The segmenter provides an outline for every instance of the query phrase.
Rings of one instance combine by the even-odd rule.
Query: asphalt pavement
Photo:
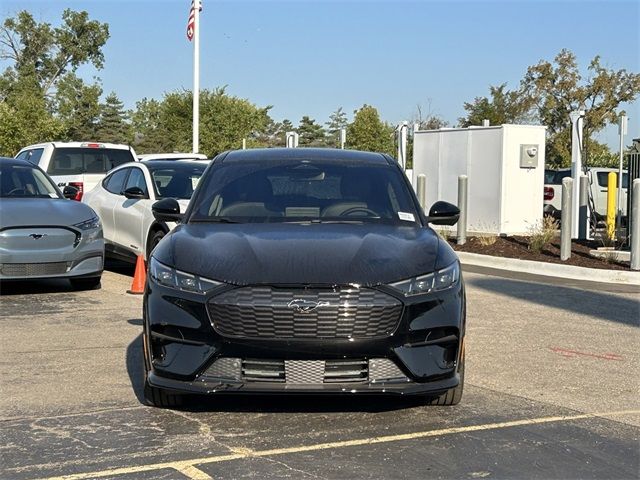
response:
[[[467,272],[468,320],[466,383],[462,403],[455,407],[425,407],[418,399],[393,397],[242,397],[198,398],[181,411],[155,409],[141,404],[141,297],[124,293],[130,287],[132,270],[123,266],[105,272],[101,289],[76,293],[63,281],[1,285],[0,308],[2,359],[0,363],[0,478],[223,479],[258,478],[638,478],[640,466],[640,307],[638,291],[615,292],[573,282],[570,286],[511,279]]]

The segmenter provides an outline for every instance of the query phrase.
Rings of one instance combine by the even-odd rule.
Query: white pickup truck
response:
[[[552,176],[549,172],[545,175],[544,196],[544,214],[549,215],[559,219],[561,214],[561,193],[562,179],[571,176],[571,169],[559,169]],[[606,218],[607,208],[608,174],[611,172],[618,172],[618,169],[610,168],[595,167],[589,169],[587,173],[590,181],[592,195],[594,200],[595,210],[599,220]],[[623,170],[622,187],[623,191],[621,208],[623,215],[626,215],[627,207],[627,196],[629,179],[627,170]]]

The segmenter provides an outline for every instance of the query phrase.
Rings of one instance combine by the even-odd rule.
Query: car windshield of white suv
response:
[[[0,197],[5,198],[11,197],[34,198],[61,198],[57,189],[41,171],[33,167],[17,165],[0,165]]]
[[[165,198],[190,199],[207,165],[198,165],[178,164],[174,167],[150,168],[150,171],[156,193],[156,198]]]
[[[55,150],[47,170],[50,175],[55,175],[59,176],[66,175],[89,174],[103,174],[122,164],[135,161],[134,157],[129,150],[106,148],[81,148],[63,147]]]
[[[419,219],[409,188],[400,171],[391,166],[383,165],[377,166],[326,161],[292,160],[275,163],[251,162],[216,166],[204,179],[189,222],[259,223],[263,222],[380,223],[399,225],[415,224]]]

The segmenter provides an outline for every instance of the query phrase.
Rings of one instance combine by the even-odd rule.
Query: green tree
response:
[[[347,130],[347,147],[352,149],[385,153],[394,156],[394,127],[381,121],[379,114],[376,108],[365,104],[361,109],[355,111],[353,122],[348,125]]]
[[[59,140],[65,130],[62,122],[52,116],[48,110],[44,98],[37,94],[38,89],[23,82],[11,95],[11,101],[0,101],[0,156],[14,156],[22,147],[31,144],[49,141]]]
[[[133,143],[137,153],[154,153],[171,151],[173,147],[167,136],[167,130],[162,122],[162,103],[154,99],[144,98],[136,103],[136,107],[131,116],[132,126],[135,133]]]
[[[584,136],[585,161],[591,166],[599,158],[591,153],[597,153],[600,158],[607,158],[599,153],[605,147],[593,141],[592,137],[607,125],[617,122],[619,104],[633,102],[640,93],[640,74],[627,72],[625,69],[617,70],[608,69],[601,65],[599,56],[594,57],[588,67],[588,75],[585,80],[580,73],[575,55],[564,48],[554,59],[553,63],[544,60],[530,67],[521,83],[522,93],[531,99],[536,120],[547,127],[548,139],[546,153],[548,163],[561,166],[568,166],[570,162],[571,123],[569,113],[576,110],[585,109]]]
[[[54,102],[56,115],[62,122],[65,128],[64,136],[68,141],[97,139],[97,126],[100,115],[100,106],[99,99],[102,93],[102,87],[97,83],[87,85],[73,73],[68,73],[59,80]]]
[[[326,121],[328,138],[327,141],[329,146],[335,147],[339,147],[341,143],[340,134],[341,130],[347,127],[348,123],[347,114],[343,110],[340,106],[336,111],[331,114],[327,123]]]
[[[316,121],[308,116],[303,116],[298,126],[297,131],[299,135],[299,142],[300,146],[324,146],[325,132],[323,127],[315,122]]]
[[[476,97],[473,102],[464,102],[464,108],[468,114],[464,117],[459,118],[459,125],[463,127],[476,126],[482,125],[483,120],[488,119],[491,125],[514,124],[526,122],[529,117],[529,113],[532,105],[530,97],[523,95],[522,91],[516,90],[511,91],[506,89],[507,84],[504,83],[498,86],[489,86],[490,98],[486,97]]]
[[[0,99],[3,105],[0,129],[3,140],[0,144],[3,155],[14,154],[15,150],[27,144],[67,138],[82,133],[82,129],[91,127],[80,123],[92,117],[92,110],[95,106],[97,85],[86,86],[73,74],[81,65],[90,64],[98,69],[102,68],[104,60],[102,49],[109,36],[107,25],[89,19],[87,12],[76,12],[68,9],[63,12],[61,25],[57,28],[43,22],[36,22],[29,12],[21,11],[14,17],[6,18],[0,26],[0,60],[7,62],[7,66],[0,76]]]
[[[118,143],[129,143],[133,141],[131,124],[129,122],[129,114],[124,108],[123,102],[119,100],[115,92],[111,92],[105,99],[105,103],[100,106],[100,118],[97,127],[97,140],[105,142]]]
[[[108,25],[96,21],[90,20],[86,11],[77,12],[66,8],[62,15],[62,25],[54,28],[49,23],[38,23],[28,11],[24,10],[18,13],[16,17],[6,18],[0,29],[0,59],[9,60],[13,64],[8,68],[16,73],[18,79],[26,77],[35,79],[43,94],[47,95],[56,84],[59,78],[69,71],[74,72],[82,65],[89,63],[99,70],[103,67],[104,58],[102,48],[109,37]]]
[[[223,87],[212,90],[202,90],[200,94],[200,150],[209,156],[213,156],[225,150],[241,148],[243,139],[247,139],[248,147],[259,146],[260,135],[266,131],[270,120],[268,113],[270,106],[261,108],[244,99],[228,95]],[[144,148],[151,148],[155,151],[179,151],[190,152],[192,148],[192,91],[175,91],[164,95],[164,99],[156,104],[152,101],[138,102],[136,110],[133,114],[133,122],[138,140],[146,143],[152,138],[162,138],[162,143],[153,148],[153,144]]]

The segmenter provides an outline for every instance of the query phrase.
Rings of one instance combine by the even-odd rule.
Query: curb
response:
[[[601,283],[608,283],[618,285],[640,286],[640,272],[631,271],[598,269],[550,263],[539,262],[463,252],[456,252],[462,265],[481,267],[496,270],[522,273],[541,276]]]

